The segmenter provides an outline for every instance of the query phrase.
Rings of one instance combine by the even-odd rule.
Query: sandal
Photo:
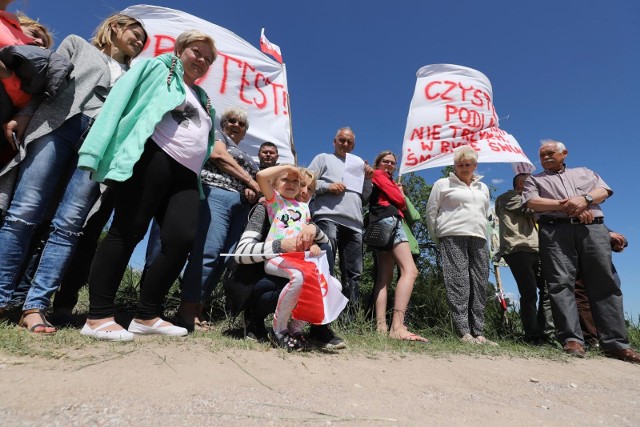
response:
[[[57,331],[55,327],[49,323],[44,315],[43,310],[39,309],[30,309],[24,311],[17,325],[26,329],[31,333],[35,334],[48,335],[54,335]],[[26,321],[26,316],[31,314],[38,314],[41,322],[29,327]]]
[[[273,329],[269,334],[269,338],[272,343],[274,347],[284,349],[288,351],[286,352],[300,351],[302,350],[302,346],[300,342],[296,338],[292,336],[287,333],[285,333],[281,336],[279,338]]]

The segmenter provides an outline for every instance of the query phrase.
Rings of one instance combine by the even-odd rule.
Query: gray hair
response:
[[[220,120],[220,126],[223,130],[227,124],[227,123],[230,118],[235,118],[246,123],[245,130],[249,130],[249,122],[247,112],[246,110],[240,107],[236,106],[231,106],[224,110]]]
[[[454,155],[453,158],[453,162],[456,163],[461,160],[469,160],[476,164],[477,164],[478,156],[477,152],[471,146],[467,145],[462,146],[458,147],[453,151]]]
[[[355,140],[355,134],[351,128],[349,127],[342,127],[338,129],[334,137],[334,139],[337,138],[338,134],[342,131],[347,131],[351,132],[354,138],[354,142]]]
[[[550,139],[544,139],[540,141],[541,145],[542,146],[547,144],[551,144],[555,146],[557,152],[561,152],[566,150],[566,148],[565,144],[559,141],[554,140]]]

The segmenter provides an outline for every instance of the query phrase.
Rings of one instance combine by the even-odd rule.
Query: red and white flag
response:
[[[270,42],[266,37],[264,33],[264,27],[261,31],[260,42],[261,51],[272,56],[280,63],[283,63],[281,51],[279,46]]]
[[[339,281],[330,275],[327,258],[324,252],[317,256],[313,256],[308,252],[282,253],[280,256],[286,260],[287,267],[294,268],[302,273],[304,280],[302,289],[296,306],[292,312],[293,318],[315,324],[326,324],[335,320],[345,307],[348,300],[342,293],[342,287]]]

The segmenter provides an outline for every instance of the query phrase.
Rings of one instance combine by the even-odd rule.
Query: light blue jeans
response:
[[[57,188],[66,181],[77,163],[77,153],[82,135],[89,125],[90,117],[79,114],[67,120],[56,130],[33,141],[28,145],[26,159],[21,163],[15,192],[4,223],[0,232],[0,308],[8,305],[17,286],[20,281],[22,272],[28,257],[28,252],[34,231],[43,220],[50,204],[56,202]],[[49,306],[51,297],[57,288],[64,269],[59,266],[61,256],[71,257],[71,250],[80,233],[86,213],[81,220],[77,215],[82,209],[81,204],[86,202],[81,198],[66,191],[54,221],[52,233],[44,251],[49,253],[45,265],[41,261],[36,271],[36,276],[26,298],[23,309],[45,309]],[[82,186],[84,177],[74,175],[70,182],[71,191]],[[52,266],[58,273],[51,271]]]
[[[190,255],[183,277],[182,301],[194,303],[204,303],[214,290],[224,271],[226,261],[222,261],[219,254],[233,252],[238,241],[246,225],[250,207],[247,202],[242,200],[240,193],[206,185],[202,185],[206,199],[200,202],[200,213],[195,245]]]

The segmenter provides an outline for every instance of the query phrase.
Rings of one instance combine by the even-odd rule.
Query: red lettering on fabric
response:
[[[410,136],[410,140],[419,139],[419,140],[428,139],[436,140],[440,139],[440,129],[443,127],[440,125],[436,125],[432,126],[425,126],[427,127],[422,126],[418,128],[413,129]]]
[[[415,166],[426,161],[431,159],[433,155],[429,154],[420,154],[420,156],[418,156],[409,149],[408,151],[409,151],[405,162],[406,166],[410,167]]]
[[[166,53],[172,53],[175,48],[175,38],[169,36],[163,35],[155,35],[155,42],[153,54],[154,57]]]
[[[230,55],[219,52],[219,56],[223,58],[222,63],[222,78],[219,89],[219,94],[225,94],[233,85],[230,77],[238,74],[233,72],[236,66],[238,70],[242,70],[239,76],[238,95],[239,100],[246,104],[253,105],[260,109],[267,108],[271,102],[274,115],[288,115],[288,95],[282,84],[274,83],[262,73],[258,72],[256,68],[242,59],[236,58]],[[271,92],[266,92],[262,89],[267,86],[271,86]],[[250,92],[257,92],[256,96],[250,97]],[[217,62],[212,66],[216,67]]]
[[[255,87],[262,97],[262,101],[258,102],[254,96],[253,100],[256,106],[260,109],[264,108],[267,104],[267,99],[265,93],[263,92],[259,83],[259,80],[262,80],[263,82],[262,86],[266,86],[268,83],[268,79],[261,73],[257,73],[255,79]]]

